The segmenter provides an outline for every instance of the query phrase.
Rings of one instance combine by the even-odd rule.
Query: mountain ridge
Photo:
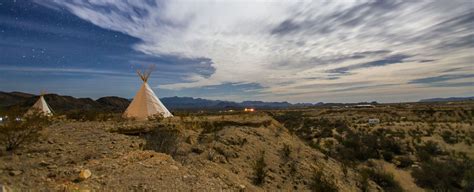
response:
[[[422,99],[418,101],[420,102],[444,102],[461,101],[470,101],[474,100],[474,96],[469,96],[471,97],[454,97],[438,98],[434,98]]]
[[[322,104],[303,103],[293,104],[285,101],[283,102],[246,101],[239,102],[220,100],[212,100],[199,98],[174,96],[160,98],[161,102],[168,108],[171,110],[190,109],[212,109],[216,110],[221,109],[238,109],[250,107],[270,109],[294,107],[305,107]],[[53,93],[44,95],[45,99],[52,108],[57,112],[62,112],[74,110],[103,110],[117,112],[124,111],[132,100],[116,96],[106,96],[94,100],[90,98],[76,98],[71,96],[54,94]],[[4,92],[0,91],[0,107],[10,108],[11,107],[19,107],[24,109],[34,104],[34,103],[40,96],[32,94],[19,92]]]

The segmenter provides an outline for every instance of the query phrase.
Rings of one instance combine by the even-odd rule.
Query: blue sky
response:
[[[95,98],[112,95],[131,98],[140,86],[140,81],[134,71],[152,64],[157,66],[150,83],[159,97],[172,96],[189,96],[213,99],[306,102],[352,102],[377,100],[383,102],[414,101],[424,98],[474,95],[474,5],[471,1],[384,1],[380,0],[306,1],[215,1],[93,0],[8,0],[0,2],[0,91],[21,91],[37,93],[41,90],[79,97],[90,97]]]

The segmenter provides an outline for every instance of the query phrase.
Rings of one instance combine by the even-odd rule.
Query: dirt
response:
[[[169,155],[140,149],[145,141],[139,137],[107,132],[105,127],[109,124],[96,122],[88,123],[75,123],[68,122],[57,124],[44,130],[43,136],[39,142],[26,146],[12,154],[3,154],[0,158],[0,183],[9,187],[14,190],[24,191],[33,190],[75,190],[110,191],[118,189],[128,191],[132,190],[187,191],[193,190],[204,191],[239,190],[243,188],[253,191],[258,189],[252,188],[251,184],[227,174],[214,174],[208,171],[185,167],[172,159]],[[85,180],[79,180],[80,170],[88,169],[93,173],[91,177]]]
[[[115,122],[75,122],[63,121],[43,130],[42,136],[38,142],[26,145],[11,154],[4,152],[0,157],[0,183],[18,191],[37,190],[76,190],[109,191],[121,190],[127,191],[264,191],[282,190],[287,191],[309,191],[314,172],[320,170],[329,178],[340,191],[358,191],[358,175],[351,169],[344,172],[341,164],[306,145],[297,137],[291,134],[277,122],[266,116],[214,116],[195,118],[203,121],[227,121],[251,122],[246,126],[227,126],[223,129],[210,132],[189,123],[181,123],[174,127],[180,131],[176,141],[176,153],[160,153],[149,144],[161,141],[149,133],[140,133],[166,128],[154,122],[141,123],[135,122],[123,124]],[[255,172],[254,167],[256,160],[260,155],[264,156],[267,165],[264,169],[267,173],[263,183],[258,185],[254,183]],[[188,120],[178,117],[166,120],[167,126]],[[80,173],[90,169],[91,175],[87,180],[79,178]],[[282,152],[283,147],[288,145],[289,153],[285,157]],[[259,126],[258,122],[268,122],[272,123]]]

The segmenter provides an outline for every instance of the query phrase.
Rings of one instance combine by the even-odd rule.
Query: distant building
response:
[[[253,112],[256,110],[253,108],[245,108],[244,111],[247,112]]]
[[[375,125],[375,124],[379,124],[380,122],[381,121],[377,118],[373,118],[368,120],[368,124]]]
[[[360,105],[356,105],[353,107],[358,108],[375,108],[375,105],[365,104],[358,104]]]

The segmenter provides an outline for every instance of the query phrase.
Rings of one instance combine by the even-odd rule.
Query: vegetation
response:
[[[474,173],[474,164],[473,160],[465,159],[461,161],[450,158],[444,161],[438,160],[431,160],[423,163],[419,169],[413,169],[412,175],[415,179],[416,184],[424,188],[432,189],[436,191],[459,191],[463,189],[467,189],[470,183],[472,185]]]
[[[291,155],[292,151],[290,145],[286,144],[284,144],[282,149],[281,150],[281,156],[284,162],[288,162],[291,158]]]
[[[153,150],[159,152],[168,154],[174,157],[178,155],[179,144],[183,139],[179,136],[181,135],[178,130],[171,128],[162,127],[158,127],[151,132],[144,135],[145,140],[147,141],[144,147],[144,149],[149,150]]]
[[[254,175],[253,182],[255,185],[259,185],[259,186],[265,183],[265,179],[267,176],[267,165],[265,161],[265,152],[263,151],[257,159],[253,167],[254,171]]]
[[[337,192],[338,190],[335,183],[334,182],[333,178],[322,175],[324,174],[320,171],[316,171],[313,176],[310,185],[310,189],[315,192]]]
[[[0,143],[5,147],[6,151],[13,151],[22,145],[25,144],[37,141],[40,135],[40,131],[45,127],[51,124],[51,119],[43,114],[38,112],[30,114],[26,116],[21,116],[18,111],[13,110],[9,113],[7,113],[6,117],[0,125]]]
[[[380,169],[372,168],[362,169],[362,174],[366,175],[367,178],[369,178],[376,183],[386,191],[389,192],[401,192],[403,191],[400,185],[396,180],[395,182],[393,175]]]
[[[327,158],[333,158],[342,163],[344,167],[354,168],[360,165],[367,165],[370,159],[380,159],[393,164],[398,168],[411,172],[418,186],[427,189],[442,191],[456,191],[470,189],[474,186],[474,174],[472,170],[472,159],[462,151],[466,148],[444,147],[443,144],[452,145],[461,143],[470,148],[474,139],[474,133],[468,129],[473,123],[473,111],[468,108],[456,108],[449,106],[443,108],[435,106],[411,110],[401,107],[394,111],[385,111],[381,109],[327,109],[316,111],[291,110],[268,113],[286,127],[290,131],[305,141],[311,146],[325,154]],[[364,169],[359,171],[363,177],[359,187],[364,191],[369,190],[368,181],[372,180],[387,191],[401,191],[402,189],[390,173],[376,169]],[[382,123],[375,125],[368,125],[367,116],[379,118]],[[452,177],[441,182],[441,178]]]

